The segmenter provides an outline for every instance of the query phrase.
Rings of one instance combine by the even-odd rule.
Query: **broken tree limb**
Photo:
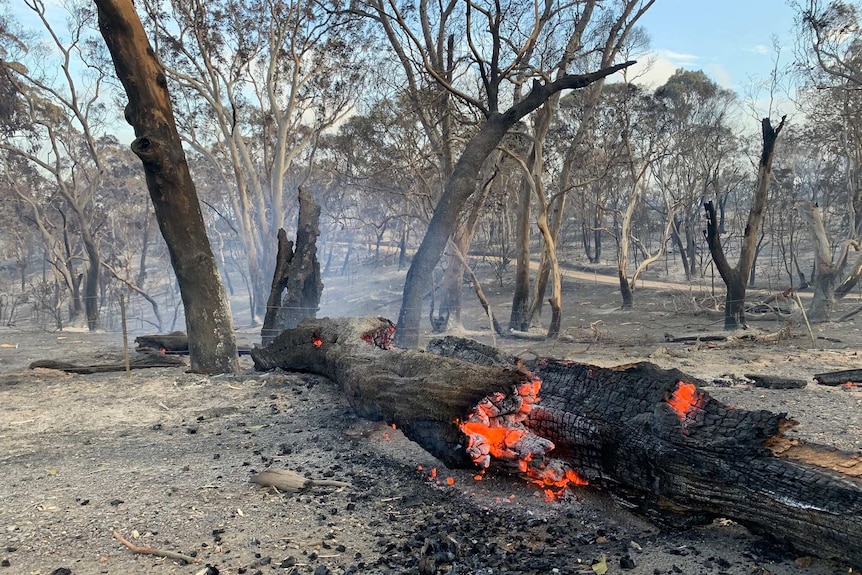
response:
[[[700,389],[698,381],[677,370],[663,370],[647,363],[608,369],[582,364],[547,360],[536,362],[529,373],[519,368],[517,359],[478,343],[457,338],[438,339],[429,352],[391,349],[392,323],[382,318],[308,320],[279,336],[269,347],[251,350],[257,369],[280,368],[322,374],[341,385],[350,404],[362,416],[396,424],[408,437],[452,467],[492,465],[526,473],[536,482],[535,472],[558,471],[559,476],[604,487],[650,514],[698,522],[722,516],[788,541],[804,552],[835,558],[854,566],[862,566],[862,548],[857,544],[862,525],[862,457],[785,437],[783,432],[796,423],[779,413],[730,409]]]

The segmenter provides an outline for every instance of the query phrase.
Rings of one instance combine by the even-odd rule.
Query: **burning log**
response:
[[[147,354],[156,353],[167,355],[189,355],[189,343],[187,333],[180,331],[175,331],[167,334],[152,334],[135,337],[136,351]],[[246,347],[238,347],[237,351],[239,355],[250,355],[250,350]]]
[[[862,548],[856,542],[862,527],[862,456],[784,437],[783,432],[796,424],[783,414],[732,409],[709,396],[691,376],[645,363],[607,369],[583,364],[545,360],[527,366],[493,348],[456,337],[433,341],[428,352],[390,349],[393,325],[383,318],[309,320],[279,336],[269,347],[251,350],[257,369],[281,368],[323,374],[341,385],[352,406],[363,416],[396,424],[405,434],[451,467],[502,467],[541,484],[552,498],[569,485],[588,483],[603,487],[654,517],[686,524],[724,517],[790,542],[803,551],[862,566]]]

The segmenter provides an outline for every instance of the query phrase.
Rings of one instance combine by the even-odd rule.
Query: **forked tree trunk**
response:
[[[316,316],[323,288],[317,255],[316,240],[320,234],[319,225],[320,208],[307,190],[299,187],[299,209],[296,244],[288,241],[284,230],[280,229],[277,235],[278,246],[273,280],[261,333],[262,342],[265,346],[279,333],[285,329],[296,327],[303,319]]]
[[[856,242],[844,242],[839,251],[837,257],[833,258],[831,247],[819,208],[811,202],[805,202],[799,206],[799,213],[806,222],[811,232],[814,249],[814,270],[811,281],[814,287],[814,293],[806,316],[812,322],[825,322],[830,321],[835,301],[848,293],[862,274],[862,256],[845,281],[840,280],[848,260],[850,247]]]
[[[110,52],[119,78],[129,99],[125,112],[126,119],[134,128],[136,139],[130,145],[143,164],[147,185],[158,223],[166,243],[181,292],[189,338],[191,370],[213,373],[234,372],[238,370],[238,358],[230,306],[218,273],[217,264],[208,239],[194,184],[191,178],[185,154],[176,127],[165,72],[149,41],[131,0],[95,0],[100,30]]]
[[[450,467],[492,465],[529,476],[554,490],[565,482],[548,483],[561,472],[566,480],[603,486],[643,510],[683,525],[725,517],[784,539],[803,551],[840,560],[854,566],[862,565],[862,547],[857,543],[862,527],[862,457],[784,437],[783,431],[795,424],[782,414],[729,408],[697,387],[698,381],[676,370],[663,370],[645,362],[611,369],[569,362],[541,361],[529,373],[518,367],[518,360],[482,344],[458,338],[435,340],[427,353],[390,348],[394,327],[384,318],[331,319],[305,321],[298,328],[283,333],[268,347],[251,351],[257,369],[279,368],[323,374],[339,384],[353,407],[361,416],[390,422]]]

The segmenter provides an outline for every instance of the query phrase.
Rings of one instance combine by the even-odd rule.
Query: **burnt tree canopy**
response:
[[[318,310],[323,286],[317,252],[316,241],[320,233],[319,226],[320,208],[306,188],[299,187],[299,209],[296,244],[288,240],[285,230],[280,229],[277,236],[278,245],[275,270],[261,334],[263,345],[268,345],[276,335],[286,329],[296,327],[303,319],[315,317]]]
[[[855,566],[862,565],[862,548],[856,543],[862,528],[862,457],[785,437],[784,431],[795,424],[783,414],[735,409],[719,402],[701,389],[697,380],[677,370],[664,370],[647,363],[610,368],[550,360],[537,361],[528,372],[515,358],[480,343],[452,337],[432,342],[428,352],[390,348],[394,327],[384,318],[325,319],[308,321],[279,335],[269,347],[251,350],[257,369],[280,368],[322,374],[337,382],[356,411],[363,416],[396,424],[407,436],[450,466],[500,467],[522,475],[552,491],[587,482],[612,491],[651,516],[683,525],[725,517],[789,542],[805,552],[838,559]]]
[[[181,294],[185,313],[192,370],[213,373],[233,372],[238,370],[238,357],[230,307],[207,235],[194,183],[191,178],[185,154],[177,131],[164,70],[149,41],[131,0],[94,0],[98,10],[99,28],[111,54],[118,77],[122,83],[129,100],[125,110],[126,119],[134,128],[136,138],[131,145],[132,150],[142,161],[150,196],[161,232],[166,242]]]

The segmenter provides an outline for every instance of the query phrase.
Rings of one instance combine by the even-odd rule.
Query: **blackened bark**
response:
[[[725,321],[724,328],[730,330],[746,327],[744,311],[744,301],[746,289],[744,281],[736,269],[731,267],[726,258],[721,244],[715,208],[712,201],[708,201],[704,205],[707,221],[707,229],[705,234],[713,261],[726,286],[725,313]]]
[[[294,255],[293,250],[293,242],[287,239],[286,231],[282,228],[277,233],[277,250],[276,261],[270,293],[268,297],[265,315],[261,331],[262,345],[268,345],[281,330],[276,328],[277,313],[280,308],[282,295],[287,287],[290,267]]]
[[[618,270],[618,278],[621,292],[622,302],[622,309],[631,309],[633,306],[633,295],[631,287],[624,270]]]
[[[429,344],[429,353],[385,348],[392,324],[380,317],[309,321],[280,335],[269,347],[251,351],[257,369],[281,368],[323,374],[341,385],[349,402],[360,415],[396,424],[406,435],[450,466],[471,466],[467,440],[459,426],[480,400],[502,393],[491,402],[501,415],[525,413],[514,389],[536,377],[541,380],[540,401],[525,410],[528,433],[554,444],[540,455],[564,461],[592,484],[604,486],[649,513],[661,513],[680,522],[726,517],[787,540],[803,551],[844,561],[854,566],[862,565],[862,547],[856,544],[862,525],[862,456],[785,438],[782,432],[795,424],[783,414],[735,409],[722,404],[698,387],[700,382],[677,370],[664,370],[647,363],[610,368],[549,360],[536,361],[529,373],[517,368],[518,360],[487,346],[452,336]],[[679,401],[682,389],[689,391],[689,401]],[[508,469],[506,462],[493,460]]]
[[[164,70],[151,46],[131,0],[95,0],[100,31],[111,54],[117,73],[129,99],[125,112],[126,119],[134,128],[136,137],[131,146],[133,151],[142,161],[149,193],[160,228],[167,245],[184,306],[192,371],[212,373],[238,372],[238,358],[230,306],[218,273],[216,261],[206,234],[203,217],[180,138],[177,132]]]

